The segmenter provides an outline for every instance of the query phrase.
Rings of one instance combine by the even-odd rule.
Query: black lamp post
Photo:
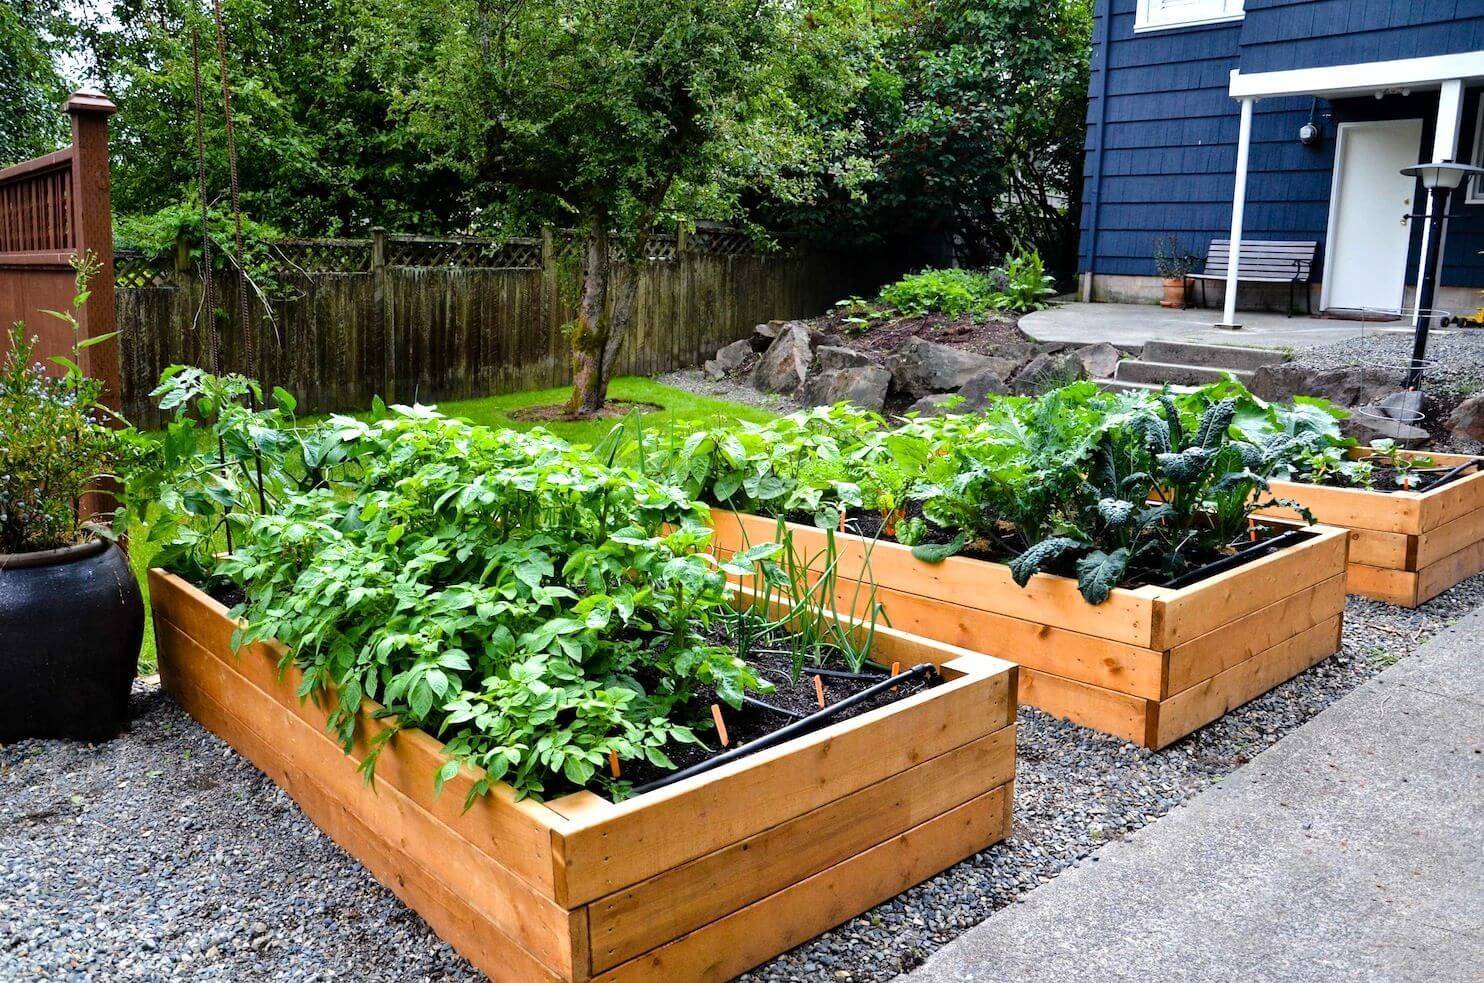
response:
[[[1468,176],[1484,174],[1484,168],[1447,161],[1442,161],[1402,168],[1401,174],[1420,178],[1431,200],[1426,251],[1421,281],[1418,285],[1414,348],[1407,380],[1408,389],[1420,388],[1429,328],[1433,316],[1432,307],[1435,298],[1438,264],[1450,197]]]

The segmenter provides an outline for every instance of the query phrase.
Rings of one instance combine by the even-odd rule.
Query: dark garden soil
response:
[[[507,414],[511,419],[523,422],[581,422],[596,419],[621,419],[636,409],[644,413],[661,411],[663,407],[653,403],[610,400],[595,414],[583,416],[570,413],[564,404],[550,404],[527,407],[511,411]]]
[[[861,351],[883,356],[894,353],[912,336],[982,354],[993,354],[1007,343],[1032,343],[1017,327],[1018,317],[1011,315],[996,319],[978,320],[968,315],[955,317],[942,315],[910,316],[875,321],[862,330],[861,326],[845,322],[842,314],[829,314],[807,322],[817,330],[842,337],[848,346]]]
[[[774,685],[773,693],[759,694],[739,709],[728,705],[708,689],[701,692],[694,703],[703,716],[695,731],[707,745],[673,745],[665,750],[679,770],[698,764],[732,749],[745,746],[797,720],[820,711],[819,694],[822,689],[826,708],[889,678],[889,669],[868,663],[856,675],[834,649],[824,645],[805,653],[805,663],[796,675],[788,635],[780,630],[751,640],[746,660],[759,677]],[[912,678],[874,697],[838,711],[810,730],[847,720],[941,684],[942,677],[935,672],[925,677]],[[636,788],[672,773],[647,763],[634,762],[623,765],[622,778]],[[713,626],[708,638],[716,644],[735,647],[734,623]],[[728,736],[728,746],[722,747],[711,722],[710,705],[718,705]],[[912,667],[900,666],[903,674]]]

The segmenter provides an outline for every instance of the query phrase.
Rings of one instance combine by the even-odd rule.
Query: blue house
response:
[[[1410,217],[1431,207],[1417,180],[1399,174],[1401,167],[1438,160],[1484,163],[1484,0],[1096,0],[1079,264],[1083,300],[1153,301],[1161,291],[1152,256],[1156,239],[1172,235],[1185,250],[1203,256],[1214,239],[1318,242],[1308,301],[1331,312],[1408,312],[1419,276],[1428,222]],[[1484,304],[1484,185],[1471,179],[1453,196],[1441,259],[1437,308],[1470,313]],[[1242,282],[1241,307],[1284,308],[1288,290]],[[1211,303],[1224,303],[1223,323],[1236,321],[1237,282],[1208,282]]]

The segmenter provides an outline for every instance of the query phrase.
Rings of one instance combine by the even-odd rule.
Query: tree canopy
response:
[[[55,150],[66,142],[67,120],[58,111],[69,90],[57,63],[60,57],[75,47],[76,26],[68,16],[63,0],[14,0],[0,6],[0,80],[4,80],[4,96],[0,100],[0,167]]]

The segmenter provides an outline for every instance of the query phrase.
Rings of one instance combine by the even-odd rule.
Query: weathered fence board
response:
[[[576,276],[570,235],[548,233],[538,240],[434,239],[380,235],[370,240],[300,240],[278,244],[280,288],[266,306],[256,296],[249,305],[262,382],[294,391],[303,413],[365,407],[376,394],[390,401],[432,402],[567,384],[571,375],[564,326],[575,316]],[[840,297],[875,286],[874,265],[853,257],[796,250],[762,254],[731,230],[707,230],[706,235],[658,237],[637,297],[635,319],[621,354],[619,374],[654,374],[698,363],[763,320],[815,315]],[[117,308],[122,340],[125,413],[137,423],[158,422],[148,395],[163,369],[174,363],[208,365],[200,272],[125,254],[121,258]],[[218,277],[218,305],[224,368],[244,372],[243,333],[233,277]]]

